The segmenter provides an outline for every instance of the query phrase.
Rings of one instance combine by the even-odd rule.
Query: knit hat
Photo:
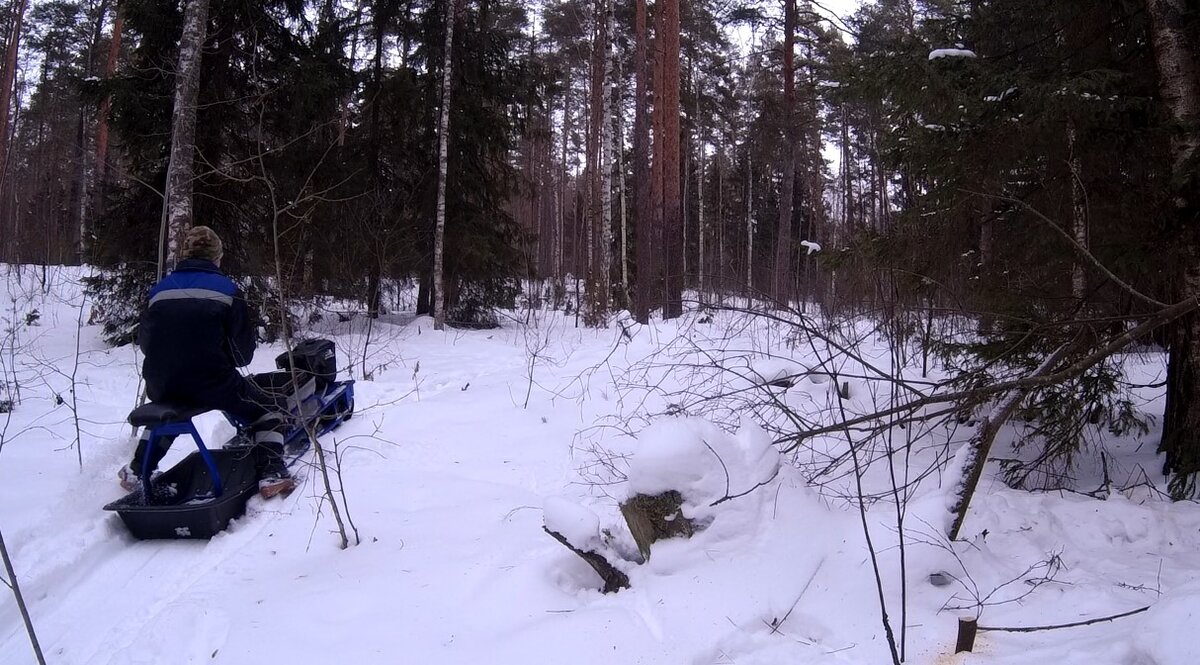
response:
[[[184,258],[201,259],[215,262],[219,261],[223,254],[222,241],[212,229],[206,226],[194,226],[187,232],[182,253]]]

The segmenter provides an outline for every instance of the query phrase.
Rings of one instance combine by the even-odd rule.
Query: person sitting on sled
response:
[[[223,411],[250,425],[254,444],[253,451],[261,496],[268,498],[290,492],[296,487],[283,459],[283,418],[275,409],[275,401],[236,370],[249,364],[257,346],[248,308],[239,287],[218,268],[223,254],[221,239],[207,226],[196,226],[188,231],[178,266],[151,289],[149,303],[140,319],[137,342],[144,355],[142,373],[150,401]],[[129,491],[139,486],[143,460],[147,460],[150,472],[154,472],[175,437],[160,437],[146,458],[149,430],[143,432],[131,462],[118,473],[122,487]]]

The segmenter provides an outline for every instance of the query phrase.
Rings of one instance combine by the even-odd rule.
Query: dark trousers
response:
[[[255,383],[235,373],[227,382],[218,388],[199,391],[194,394],[155,400],[189,408],[200,408],[225,412],[246,425],[253,442],[252,451],[259,477],[271,475],[286,475],[286,466],[283,460],[283,436],[285,424],[278,398],[263,392]],[[157,437],[146,458],[150,432],[146,428],[140,438],[130,465],[135,474],[141,475],[143,460],[147,460],[150,472],[155,471],[176,437],[172,435]]]

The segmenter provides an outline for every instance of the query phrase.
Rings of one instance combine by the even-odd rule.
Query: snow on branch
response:
[[[936,49],[930,52],[927,59],[931,61],[943,58],[976,58],[977,56],[975,52],[968,49],[960,48],[945,48],[941,49]]]

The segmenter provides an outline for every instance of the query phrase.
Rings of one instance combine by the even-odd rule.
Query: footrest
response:
[[[153,428],[177,422],[186,421],[208,409],[184,407],[168,403],[147,403],[133,410],[128,417],[129,423],[136,427],[146,427]]]

